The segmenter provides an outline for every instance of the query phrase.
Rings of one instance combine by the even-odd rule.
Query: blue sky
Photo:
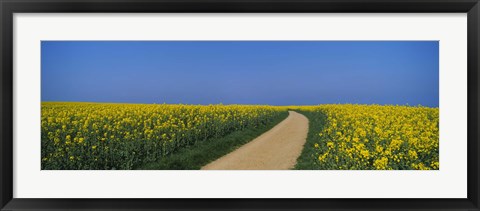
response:
[[[304,105],[339,103],[420,105],[438,107],[439,101],[439,54],[437,41],[42,41],[41,56],[41,101],[114,102],[132,103],[237,104]]]

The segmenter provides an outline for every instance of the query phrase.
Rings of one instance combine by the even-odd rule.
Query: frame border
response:
[[[479,111],[480,71],[479,63],[480,57],[480,7],[479,0],[334,0],[170,0],[27,0],[0,0],[0,47],[1,51],[0,62],[0,139],[0,210],[116,210],[120,209],[139,210],[270,210],[310,210],[314,209],[331,210],[369,210],[373,209],[388,210],[480,210],[479,203],[479,169],[480,135],[479,124],[480,115]],[[468,148],[467,199],[21,199],[13,198],[13,13],[119,13],[261,13],[425,13],[467,13],[468,71]]]

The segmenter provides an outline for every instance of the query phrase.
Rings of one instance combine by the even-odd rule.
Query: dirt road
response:
[[[303,115],[293,111],[289,111],[289,116],[273,128],[255,139],[236,150],[218,159],[203,167],[202,170],[285,170],[293,168],[296,163],[296,160],[300,154],[306,141],[308,130],[308,119]]]

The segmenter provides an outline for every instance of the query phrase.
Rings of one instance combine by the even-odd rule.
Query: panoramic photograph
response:
[[[41,170],[439,170],[439,41],[41,41]]]

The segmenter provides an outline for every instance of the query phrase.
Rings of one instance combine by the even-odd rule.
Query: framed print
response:
[[[478,115],[479,5],[477,0],[455,1],[446,0],[418,1],[280,1],[165,1],[161,0],[135,1],[122,0],[102,1],[5,1],[1,2],[2,83],[1,88],[1,210],[39,210],[62,209],[109,210],[122,209],[143,210],[199,209],[294,210],[310,209],[331,210],[380,209],[478,210]]]

